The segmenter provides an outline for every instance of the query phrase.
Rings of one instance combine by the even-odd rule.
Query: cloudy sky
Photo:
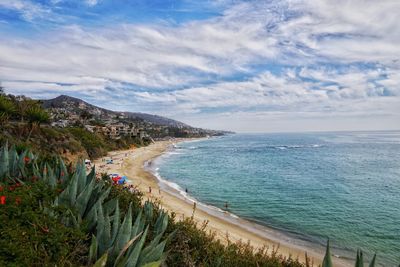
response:
[[[199,127],[247,132],[265,132],[400,129],[400,0],[311,0],[286,0],[254,1],[216,0],[212,1],[188,0],[177,1],[163,0],[0,0],[0,80],[8,93],[23,94],[36,98],[51,98],[61,94],[75,96],[97,105],[114,110],[147,112],[171,117]]]

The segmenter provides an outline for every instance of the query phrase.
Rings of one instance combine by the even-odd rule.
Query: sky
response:
[[[113,110],[144,112],[170,117],[198,127],[246,132],[283,132],[365,130],[400,130],[400,1],[396,0],[312,0],[274,0],[256,1],[216,0],[212,1],[188,0],[177,1],[161,0],[0,0],[0,80],[7,93],[22,94],[35,98],[45,99],[64,94],[80,98],[92,104]]]

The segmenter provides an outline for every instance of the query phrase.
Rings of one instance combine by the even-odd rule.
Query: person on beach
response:
[[[151,186],[149,186],[149,192],[151,195],[152,190]]]
[[[225,202],[225,206],[224,204],[225,210],[228,210],[228,202]]]
[[[185,187],[185,192],[188,193],[188,189],[186,188]]]

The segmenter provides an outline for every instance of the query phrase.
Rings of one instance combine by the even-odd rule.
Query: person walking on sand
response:
[[[149,186],[149,192],[151,195],[152,190],[151,186]]]
[[[228,210],[228,202],[225,202],[225,206],[224,204],[225,210]]]

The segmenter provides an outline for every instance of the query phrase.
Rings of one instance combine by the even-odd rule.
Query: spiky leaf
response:
[[[128,257],[126,261],[127,266],[131,266],[135,267],[138,262],[140,253],[143,247],[145,240],[147,236],[149,226],[147,226],[138,243],[136,243],[136,244],[131,252],[130,252]]]
[[[108,257],[108,253],[104,253],[106,254],[103,254],[101,258],[97,261],[96,262],[93,266],[94,267],[102,267],[106,266]]]
[[[95,235],[92,235],[91,246],[90,244],[89,253],[89,263],[90,263],[94,262],[97,258],[98,252],[98,245],[97,240]]]
[[[322,263],[322,267],[333,267],[333,266],[331,257],[330,248],[329,238],[327,242],[326,252]]]
[[[377,254],[374,254],[373,258],[370,263],[369,266],[370,267],[375,267],[376,255]]]

